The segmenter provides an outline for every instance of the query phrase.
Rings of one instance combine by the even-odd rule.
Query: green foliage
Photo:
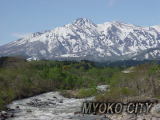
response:
[[[143,96],[152,97],[156,97],[160,96],[160,66],[157,64],[153,63],[151,64],[147,64],[139,65],[135,67],[132,67],[132,71],[131,71],[127,73],[120,72],[116,74],[114,74],[110,80],[110,85],[111,89],[110,91],[105,93],[105,96],[104,94],[100,95],[97,96],[97,100],[113,100],[111,99],[117,100],[124,99],[128,97],[132,97],[137,96],[141,97]],[[128,70],[130,70],[129,68]]]
[[[0,97],[0,109],[1,109],[3,105],[7,104],[13,100],[31,96],[45,92],[56,90],[71,90],[80,89],[79,93],[79,97],[86,97],[95,94],[95,89],[91,89],[87,90],[80,88],[92,88],[96,86],[98,84],[106,84],[110,83],[110,80],[114,74],[121,71],[122,70],[118,68],[104,67],[106,68],[100,67],[95,67],[93,63],[86,61],[77,62],[61,61],[34,61],[28,62],[21,58],[10,57],[6,57],[1,59],[0,60],[0,92],[1,90]]]
[[[136,96],[136,92],[132,89],[125,87],[122,88],[110,88],[112,89],[108,91],[104,94],[100,94],[96,96],[96,100],[99,101],[106,101],[104,102],[109,101],[107,102],[111,101],[111,102],[115,101],[119,102],[123,100],[121,99],[128,97],[133,96],[131,97]]]
[[[131,96],[139,95],[154,96],[152,97],[160,96],[160,66],[156,64],[149,64],[139,65],[133,68],[133,72],[127,73],[123,73],[124,68],[118,67],[96,67],[93,63],[86,61],[77,62],[61,61],[34,61],[28,62],[23,59],[19,58],[4,58],[0,58],[0,109],[2,109],[6,103],[7,104],[13,100],[31,96],[45,92],[57,90],[73,90],[81,89],[76,93],[80,97],[86,97],[98,94],[95,88],[97,85],[106,84],[110,85],[111,89],[110,92],[106,92],[105,94],[99,95],[96,97],[100,100],[115,99]]]
[[[77,95],[78,98],[82,98],[94,96],[98,93],[97,92],[96,88],[91,88],[85,89],[83,88],[79,90],[77,94]]]

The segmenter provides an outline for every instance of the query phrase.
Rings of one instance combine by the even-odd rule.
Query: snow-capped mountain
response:
[[[83,18],[79,18],[72,23],[64,26],[63,27],[59,27],[49,31],[41,32],[34,33],[18,40],[7,44],[0,47],[0,56],[24,56],[30,59],[62,59],[60,60],[67,59],[82,60],[82,59],[98,61],[116,60],[139,59],[160,59],[160,26],[143,27],[125,23],[121,22],[107,22],[103,24],[95,24],[90,20]]]

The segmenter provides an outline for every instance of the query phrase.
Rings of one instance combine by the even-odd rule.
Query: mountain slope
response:
[[[5,45],[0,47],[0,56],[13,56],[17,55],[24,56],[31,59],[73,59],[77,60],[84,59],[98,61],[104,60],[108,60],[139,59],[160,59],[160,54],[154,54],[150,53],[147,58],[144,54],[144,57],[137,57],[148,50],[160,47],[160,26],[142,27],[138,26],[115,21],[111,22],[107,22],[103,24],[95,24],[91,21],[84,18],[80,18],[76,20],[71,24],[65,25],[66,26],[56,28],[52,30],[40,33],[41,32],[34,33],[18,40]],[[153,50],[149,52],[154,52]]]

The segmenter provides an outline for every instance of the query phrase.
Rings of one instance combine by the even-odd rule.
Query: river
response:
[[[7,119],[10,120],[160,120],[160,104],[156,105],[152,110],[152,113],[147,115],[129,115],[124,112],[124,113],[116,115],[108,115],[107,117],[104,115],[98,116],[100,115],[83,115],[78,113],[81,111],[81,106],[83,102],[84,101],[88,100],[92,100],[95,98],[93,97],[92,97],[84,99],[66,98],[59,94],[61,93],[58,92],[48,92],[50,93],[46,93],[32,97],[21,100],[13,101],[10,105],[9,103],[8,108],[15,110],[14,117]]]
[[[8,108],[13,109],[17,112],[15,112],[15,117],[8,119],[11,120],[94,120],[100,118],[102,118],[102,116],[90,115],[86,115],[84,116],[80,114],[75,114],[77,111],[77,113],[81,111],[81,106],[84,100],[92,100],[93,98],[93,97],[85,99],[66,98],[62,96],[61,96],[59,92],[48,92],[50,93],[46,93],[36,96],[21,100],[13,101],[10,105],[9,103]]]

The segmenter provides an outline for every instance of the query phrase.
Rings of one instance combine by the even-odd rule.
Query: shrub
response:
[[[83,88],[79,90],[77,94],[77,95],[78,98],[82,98],[94,96],[98,93],[97,92],[96,88],[91,88],[85,89]]]

